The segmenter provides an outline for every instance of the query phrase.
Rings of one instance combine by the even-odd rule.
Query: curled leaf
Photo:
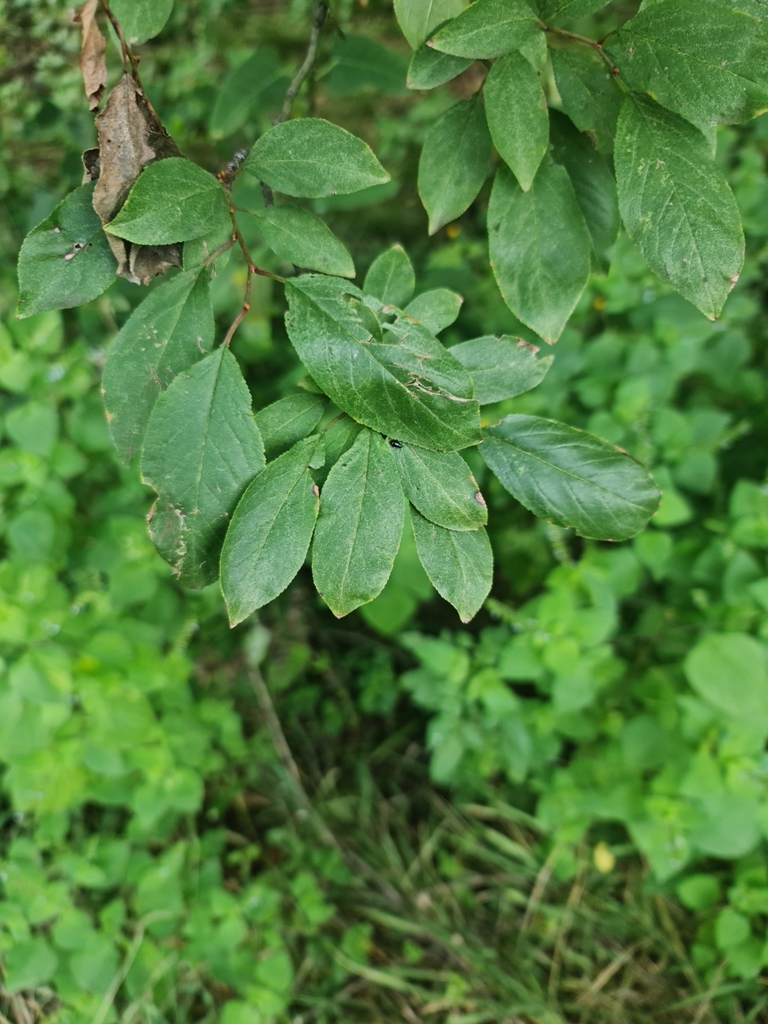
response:
[[[146,166],[156,160],[181,156],[180,150],[166,131],[148,100],[130,75],[126,72],[110,93],[103,111],[95,118],[98,135],[98,157],[90,149],[84,157],[87,177],[98,175],[93,201],[94,208],[104,225],[110,222],[121,208],[134,183]],[[118,261],[117,273],[133,283],[148,284],[152,277],[172,266],[181,266],[181,250],[179,245],[147,247],[133,245],[107,232],[107,239]]]
[[[80,65],[85,91],[91,110],[97,110],[105,88],[107,76],[107,70],[105,58],[106,39],[100,30],[95,17],[98,0],[87,0],[74,15],[73,20],[81,25],[82,39],[80,54]]]

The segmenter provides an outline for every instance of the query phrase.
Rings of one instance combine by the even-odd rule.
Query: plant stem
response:
[[[561,38],[588,46],[596,51],[601,58],[608,66],[613,76],[618,76],[619,70],[613,63],[604,51],[600,41],[584,36],[540,22],[540,26],[544,32],[548,32]]]
[[[313,68],[317,55],[320,33],[326,18],[328,9],[327,5],[321,0],[316,5],[313,17],[312,27],[305,57],[303,62],[289,84],[281,110],[272,123],[276,125],[287,119],[290,115],[293,103],[303,83]]]
[[[108,0],[99,0],[100,5],[104,11],[112,26],[117,36],[120,43],[122,54],[123,66],[130,64],[132,75],[137,85],[143,90],[138,72],[138,68],[139,58],[134,55],[126,42],[121,26],[109,6]]]
[[[328,6],[321,0],[316,5],[313,17],[312,25],[306,53],[302,63],[288,86],[280,112],[273,121],[273,126],[280,124],[289,117],[292,109],[293,103],[305,80],[312,70],[316,60],[320,34],[327,15]],[[262,190],[265,206],[269,207],[275,202],[272,189],[262,182]]]

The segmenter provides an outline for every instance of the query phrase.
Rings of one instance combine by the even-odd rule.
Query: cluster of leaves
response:
[[[659,491],[644,469],[609,443],[545,418],[513,415],[483,430],[480,408],[531,389],[541,380],[549,363],[510,337],[483,336],[447,350],[435,336],[456,319],[462,299],[447,291],[424,294],[408,305],[415,284],[409,259],[399,246],[378,257],[360,290],[343,278],[354,275],[354,263],[343,245],[309,209],[271,203],[273,192],[306,199],[348,194],[388,181],[388,175],[366,143],[322,118],[278,121],[218,177],[179,155],[143,92],[134,72],[126,70],[96,119],[99,146],[84,156],[89,181],[64,199],[26,238],[19,257],[20,317],[95,299],[118,274],[137,284],[175,264],[183,272],[156,289],[125,323],[112,348],[104,372],[105,403],[116,448],[126,464],[140,448],[142,475],[159,493],[149,527],[155,544],[186,585],[200,588],[220,579],[233,625],[281,594],[302,566],[311,542],[315,585],[339,617],[378,597],[393,570],[409,499],[419,559],[437,590],[468,622],[491,590],[493,559],[485,533],[486,504],[459,451],[480,444],[483,459],[510,492],[533,513],[592,538],[622,540],[639,532],[656,509]],[[261,181],[271,201],[256,215],[263,240],[278,256],[313,271],[285,281],[288,337],[308,371],[309,394],[251,414],[251,397],[228,341],[249,304],[251,276],[258,273],[240,234],[230,185],[241,169]],[[238,241],[247,259],[244,311],[216,349],[209,286],[216,260]],[[81,59],[87,94],[95,99],[107,65],[92,83],[89,48],[97,0],[89,0],[79,14],[85,32]],[[330,399],[337,415],[310,437],[324,410],[315,393]],[[157,30],[148,13],[138,31],[143,40]],[[124,60],[133,60],[123,38]]]
[[[394,7],[404,35],[415,51],[409,70],[409,88],[430,89],[451,81],[479,59],[490,67],[480,92],[448,109],[428,131],[419,166],[419,191],[430,220],[430,233],[463,214],[477,197],[490,170],[493,146],[501,157],[488,204],[490,259],[500,290],[514,315],[550,343],[559,338],[593,270],[607,267],[621,223],[655,273],[712,319],[718,316],[743,264],[744,240],[737,204],[712,150],[714,125],[740,123],[762,112],[768,104],[768,30],[763,9],[751,0],[647,0],[636,15],[597,41],[564,28],[607,6],[599,0],[481,0],[468,6],[460,0],[447,0],[427,5],[416,0],[397,0]]]

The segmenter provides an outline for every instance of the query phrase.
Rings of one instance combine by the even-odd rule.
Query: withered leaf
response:
[[[80,54],[80,65],[85,91],[91,111],[97,109],[104,91],[107,78],[107,70],[105,57],[106,39],[100,30],[95,17],[98,0],[87,0],[76,13],[73,20],[80,23],[82,32],[82,40]]]
[[[139,174],[154,160],[183,156],[176,144],[166,131],[148,100],[129,73],[125,73],[109,95],[103,111],[95,119],[98,136],[98,179],[94,193],[93,206],[103,224],[109,223],[122,206]],[[135,246],[106,232],[109,243],[118,261],[118,274],[133,283],[148,283],[153,275],[164,272],[167,266],[180,266],[180,246],[148,247]],[[87,151],[86,174],[93,176],[96,162],[91,151]]]

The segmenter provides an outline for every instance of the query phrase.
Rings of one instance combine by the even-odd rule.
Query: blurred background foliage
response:
[[[407,536],[385,593],[362,611],[336,622],[303,576],[256,621],[229,631],[218,591],[183,592],[145,535],[150,493],[111,451],[99,395],[99,372],[111,340],[143,293],[121,280],[90,306],[16,322],[14,261],[22,238],[81,179],[80,154],[94,139],[77,66],[78,37],[61,0],[7,0],[0,18],[0,802],[0,1020],[85,1024],[204,1021],[237,1024],[426,1021],[446,1024],[768,1020],[768,857],[768,672],[768,527],[765,278],[768,236],[768,117],[718,135],[718,156],[738,199],[747,235],[747,267],[716,325],[663,287],[623,237],[609,275],[594,278],[556,350],[553,368],[537,390],[489,410],[493,419],[514,410],[558,417],[620,444],[653,470],[665,493],[661,509],[646,532],[623,546],[586,542],[533,519],[472,461],[488,499],[498,575],[487,607],[467,629],[432,592]],[[394,180],[367,193],[315,202],[363,271],[382,248],[401,241],[416,264],[420,289],[451,286],[466,300],[445,342],[521,330],[499,296],[481,242],[488,189],[468,213],[430,240],[414,184],[420,142],[438,112],[477,88],[483,75],[472,68],[450,88],[410,95],[403,85],[408,57],[387,2],[340,0],[325,33],[315,82],[298,105],[349,128],[370,142]],[[142,76],[152,101],[183,150],[214,173],[269,124],[305,46],[310,11],[304,0],[179,0],[162,35],[140,49]],[[284,335],[282,294],[257,277],[255,300],[233,343],[259,407],[291,391],[302,372]],[[224,329],[240,305],[244,271],[233,258],[212,284],[217,318]],[[284,271],[263,246],[246,216],[242,221],[257,262]],[[261,205],[257,187],[237,185],[240,206]],[[597,26],[629,12],[616,2]]]

